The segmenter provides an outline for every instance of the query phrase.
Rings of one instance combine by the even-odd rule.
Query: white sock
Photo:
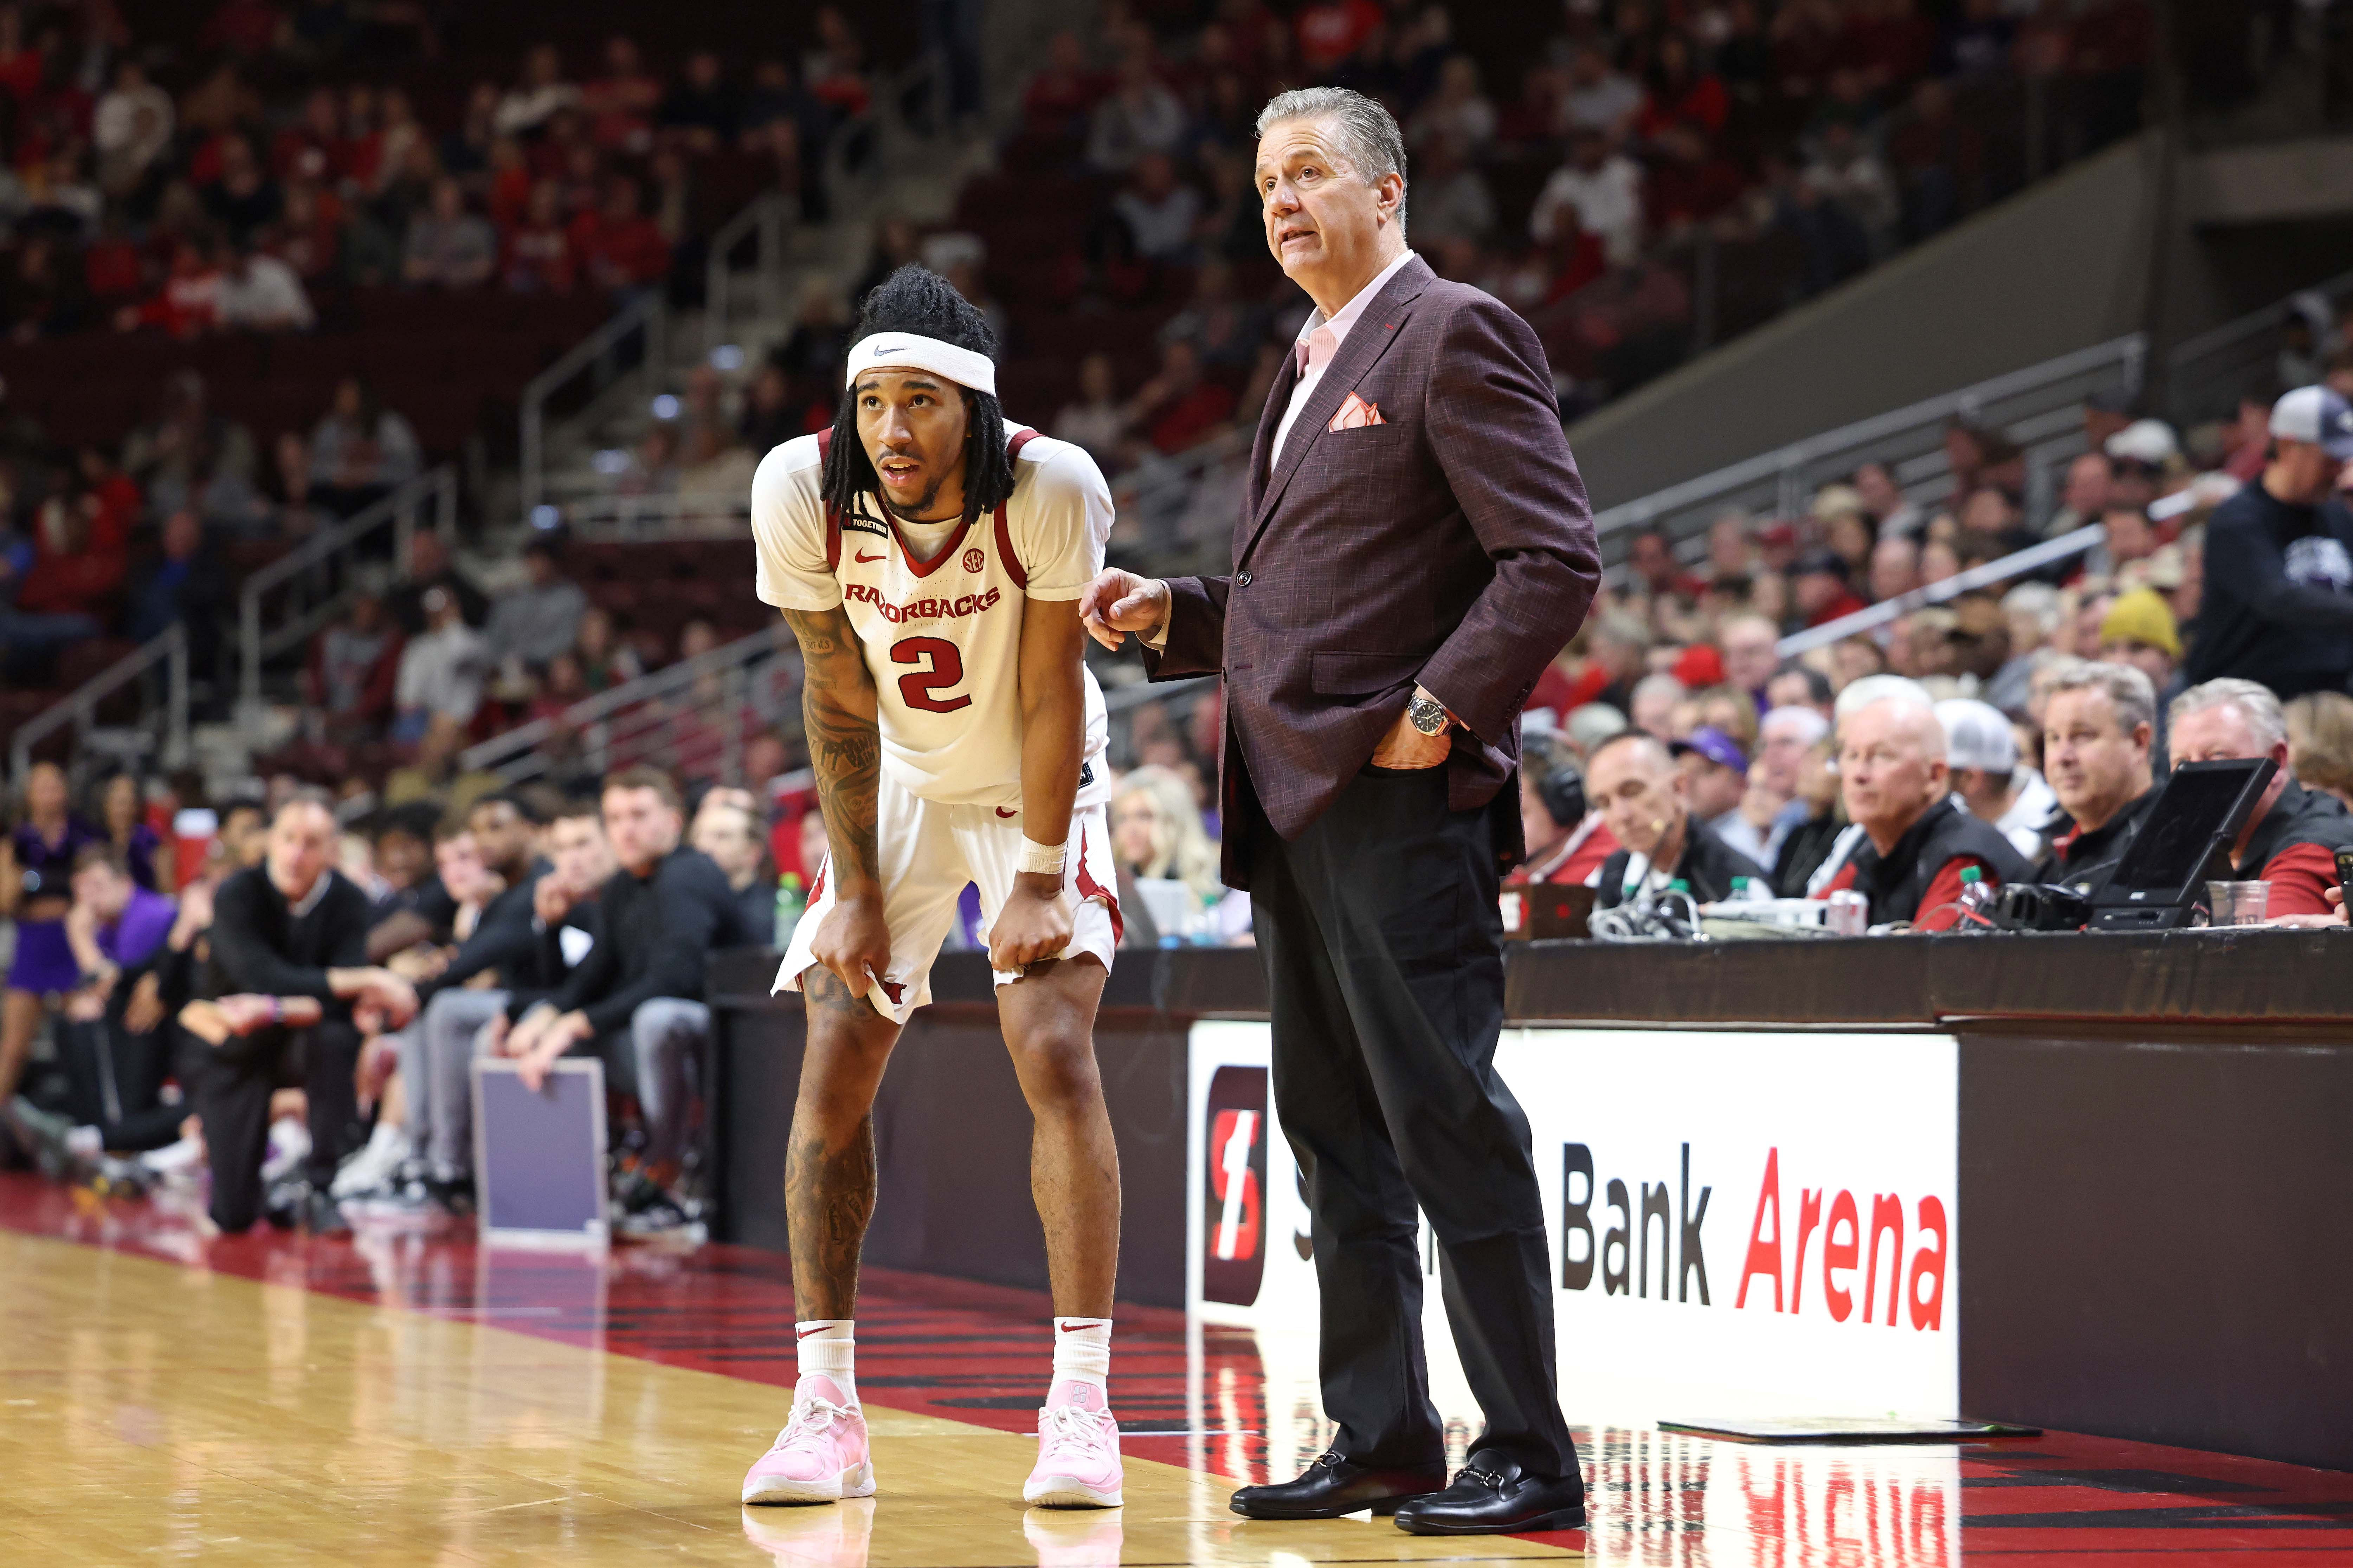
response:
[[[854,1320],[813,1320],[796,1322],[798,1373],[802,1379],[818,1373],[829,1379],[839,1388],[843,1400],[853,1406],[858,1402],[854,1375]]]
[[[1049,1405],[1067,1400],[1078,1387],[1091,1387],[1098,1397],[1087,1402],[1098,1410],[1107,1406],[1107,1382],[1113,1320],[1105,1318],[1056,1317],[1053,1321],[1054,1346],[1052,1366],[1053,1376],[1048,1398]]]

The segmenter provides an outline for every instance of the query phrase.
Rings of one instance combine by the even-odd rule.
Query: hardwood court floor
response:
[[[747,1249],[621,1250],[604,1261],[476,1250],[465,1236],[366,1231],[353,1244],[265,1235],[206,1243],[179,1217],[148,1205],[100,1204],[21,1176],[0,1179],[0,1564],[203,1560],[241,1563],[725,1563],[837,1568],[1109,1568],[1113,1565],[1577,1560],[1700,1568],[1904,1568],[1981,1560],[2011,1568],[2353,1563],[2353,1476],[2062,1435],[2024,1446],[1943,1449],[1753,1449],[1628,1427],[1584,1431],[1595,1528],[1541,1538],[1421,1542],[1365,1518],[1304,1525],[1244,1522],[1225,1510],[1227,1491],[1323,1441],[1321,1419],[1270,1392],[1297,1384],[1296,1349],[1226,1334],[1187,1342],[1180,1314],[1123,1309],[1113,1384],[1129,1456],[1128,1506],[1108,1514],[1025,1510],[1018,1500],[1044,1357],[1043,1303],[1018,1292],[878,1273],[860,1311],[860,1375],[882,1494],[869,1503],[805,1510],[741,1510],[733,1500],[740,1473],[782,1420],[791,1373],[789,1291],[782,1258]]]

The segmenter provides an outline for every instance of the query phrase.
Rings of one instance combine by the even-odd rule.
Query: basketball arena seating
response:
[[[1821,104],[1773,92],[1753,101],[1736,98],[1704,165],[1684,166],[1637,145],[1627,149],[1644,165],[1650,239],[1643,257],[1687,302],[1679,319],[1626,340],[1588,330],[1622,280],[1608,280],[1531,314],[1556,372],[1579,384],[1569,408],[1579,413],[1777,316],[1836,279],[1810,274],[1807,245],[1781,214],[1761,226],[1715,221],[1741,212],[1767,177],[1768,158],[1802,162],[1801,141]],[[1112,354],[1124,395],[1148,378],[1157,364],[1156,331],[1192,295],[1192,268],[1147,263],[1090,266],[1088,231],[1108,211],[1121,180],[1089,170],[1077,134],[1056,134],[1031,125],[1000,148],[999,172],[967,183],[946,227],[975,233],[987,245],[987,282],[1013,321],[999,387],[1017,416],[1043,422],[1076,395],[1078,364],[1095,351]],[[2124,89],[2138,78],[2129,68],[2105,75],[2058,75],[2030,83],[2010,72],[1948,81],[1957,145],[1968,148],[1953,217],[1996,201],[2126,132],[2136,120]],[[1542,31],[1504,8],[1455,7],[1454,49],[1475,59],[1499,110],[1498,137],[1476,160],[1495,205],[1495,224],[1476,266],[1526,249],[1529,217],[1543,186],[1563,162],[1563,142],[1507,94]],[[1291,298],[1268,256],[1236,258],[1235,295],[1248,300]],[[1887,125],[1903,126],[1905,82],[1889,91]],[[1451,263],[1441,247],[1428,257],[1443,272]],[[1223,374],[1239,391],[1245,367]]]
[[[534,374],[610,315],[611,302],[600,294],[522,296],[489,289],[460,294],[359,288],[321,300],[324,319],[317,334],[215,335],[185,343],[157,333],[86,334],[27,342],[0,342],[0,416],[37,421],[56,447],[118,450],[126,433],[156,413],[159,395],[176,373],[192,369],[205,379],[208,407],[250,431],[267,478],[270,445],[284,431],[308,437],[343,378],[360,374],[414,427],[428,466],[461,457],[470,439],[479,437],[494,454],[512,448],[520,394]],[[0,746],[25,722],[133,650],[132,641],[103,636],[62,648],[48,679],[37,685],[12,682],[0,691]],[[234,587],[294,546],[284,539],[219,539],[216,543]],[[120,691],[101,719],[127,719],[139,710],[136,687]]]
[[[681,630],[691,620],[707,620],[724,641],[767,626],[774,612],[748,592],[751,566],[749,541],[739,539],[681,539],[619,542],[576,542],[566,550],[565,568],[595,604],[611,612],[617,624],[657,636],[664,647],[675,647]]]
[[[354,374],[370,381],[383,404],[410,422],[429,461],[454,457],[478,434],[496,450],[512,447],[519,395],[537,372],[609,316],[612,303],[596,292],[523,296],[494,289],[432,293],[388,288],[356,288],[319,300],[325,317],[316,334],[217,334],[185,343],[155,332],[78,336],[0,344],[8,413],[37,418],[58,446],[117,447],[127,431],[154,415],[160,392],[177,371],[194,370],[204,377],[209,407],[248,429],[262,451],[283,431],[311,433],[340,381]]]

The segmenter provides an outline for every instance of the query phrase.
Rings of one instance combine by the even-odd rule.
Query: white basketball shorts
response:
[[[900,1024],[930,1000],[929,968],[956,919],[958,900],[967,882],[977,887],[984,937],[1013,888],[1023,837],[1019,815],[985,805],[949,805],[916,797],[883,775],[878,788],[878,851],[892,954],[889,970],[867,994],[878,1013]],[[1100,804],[1072,812],[1065,871],[1065,897],[1072,905],[1072,939],[1058,958],[1092,954],[1109,971],[1121,928],[1106,811]],[[810,903],[797,923],[773,991],[798,991],[815,960],[811,946],[819,925],[835,902],[829,861],[818,874]],[[1018,973],[997,971],[994,979],[1000,987],[1019,978]]]

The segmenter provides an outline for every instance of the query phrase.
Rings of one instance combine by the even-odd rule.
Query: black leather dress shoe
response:
[[[1530,1475],[1510,1458],[1496,1453],[1477,1453],[1445,1490],[1412,1500],[1397,1510],[1396,1523],[1401,1530],[1419,1535],[1463,1535],[1533,1531],[1582,1528],[1587,1521],[1581,1477],[1546,1478]]]
[[[1242,1488],[1231,1496],[1229,1509],[1243,1517],[1265,1520],[1329,1519],[1368,1509],[1376,1514],[1389,1514],[1411,1500],[1438,1494],[1447,1479],[1442,1465],[1428,1469],[1386,1469],[1360,1466],[1335,1452],[1325,1452],[1294,1481]]]

